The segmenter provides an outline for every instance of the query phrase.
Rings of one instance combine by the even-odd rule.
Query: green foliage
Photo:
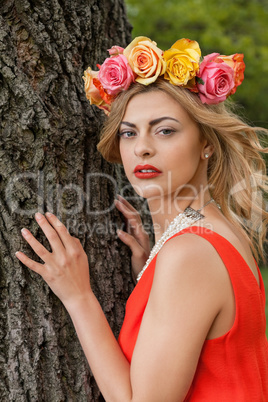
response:
[[[203,55],[215,52],[223,54],[244,53],[246,66],[244,83],[238,88],[237,92],[232,98],[244,107],[243,113],[252,124],[268,127],[268,81],[267,77],[268,69],[268,4],[266,0],[226,0],[222,1],[208,0],[144,0],[140,2],[136,0],[126,0],[127,10],[129,19],[133,26],[133,37],[140,36],[147,36],[157,42],[158,46],[164,50],[168,49],[175,41],[183,37],[198,41]]]
[[[268,267],[263,267],[261,271],[262,276],[263,278],[266,294],[266,304],[265,308],[266,314],[266,334],[268,338],[268,296]]]

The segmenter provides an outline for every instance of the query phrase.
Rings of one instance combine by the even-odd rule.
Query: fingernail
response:
[[[38,220],[42,219],[43,215],[41,213],[37,212],[35,215],[36,220]]]
[[[51,217],[53,214],[49,212],[46,212],[45,214],[47,217]]]
[[[117,230],[117,234],[119,237],[124,235],[124,232],[119,229]]]
[[[25,228],[21,229],[21,232],[24,237],[27,237],[29,235],[29,231]]]

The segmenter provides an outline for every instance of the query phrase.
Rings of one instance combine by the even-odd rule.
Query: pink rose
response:
[[[109,49],[108,50],[110,56],[115,56],[121,54],[123,54],[124,48],[123,48],[119,46],[113,46],[111,47],[113,48]]]
[[[244,78],[244,76],[245,64],[243,60],[244,56],[245,55],[236,53],[229,56],[221,55],[220,58],[234,70],[234,79],[235,85],[231,92],[231,95],[235,93],[238,86],[243,82]]]
[[[234,70],[227,64],[221,59],[219,53],[213,53],[204,57],[203,61],[202,61],[198,75],[197,84],[200,98],[203,103],[212,104],[216,104],[225,100],[230,94],[235,85],[234,78]]]
[[[116,96],[120,92],[127,89],[134,80],[135,78],[132,70],[125,56],[121,54],[113,57],[107,58],[101,66],[100,69],[98,78],[102,86],[106,91],[109,95]]]

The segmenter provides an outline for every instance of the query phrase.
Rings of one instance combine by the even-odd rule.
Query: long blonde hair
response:
[[[98,148],[105,159],[111,162],[121,163],[118,132],[120,124],[123,118],[129,100],[136,95],[147,92],[161,90],[168,94],[182,106],[199,126],[201,135],[214,147],[214,151],[209,160],[208,171],[208,181],[210,191],[213,197],[219,204],[225,217],[240,229],[244,230],[249,238],[252,250],[257,260],[259,255],[264,258],[263,248],[267,230],[268,214],[265,207],[264,194],[268,189],[268,180],[265,163],[261,153],[268,153],[268,148],[263,148],[257,134],[268,135],[268,130],[258,127],[251,127],[231,111],[230,107],[225,102],[217,105],[207,105],[202,103],[197,95],[184,88],[177,87],[160,78],[155,83],[148,86],[136,83],[126,91],[121,93],[113,103],[111,112],[104,126]]]

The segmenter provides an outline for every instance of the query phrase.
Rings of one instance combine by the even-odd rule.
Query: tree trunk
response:
[[[20,264],[14,255],[17,250],[25,251],[30,257],[37,258],[21,238],[20,229],[27,226],[48,248],[47,243],[34,220],[35,212],[51,211],[64,221],[72,234],[80,238],[89,257],[92,286],[117,337],[123,319],[124,305],[132,286],[129,271],[129,251],[117,240],[115,224],[120,225],[122,220],[113,207],[113,200],[118,190],[118,180],[124,185],[120,169],[104,161],[96,150],[98,135],[103,119],[102,112],[90,106],[85,97],[82,77],[84,69],[89,65],[95,69],[96,63],[101,63],[108,54],[107,49],[115,44],[123,46],[130,41],[130,26],[126,19],[123,0],[1,0],[0,9],[0,134],[0,291],[0,401],[98,401],[103,400],[91,374],[69,317],[63,306],[39,276]]]

